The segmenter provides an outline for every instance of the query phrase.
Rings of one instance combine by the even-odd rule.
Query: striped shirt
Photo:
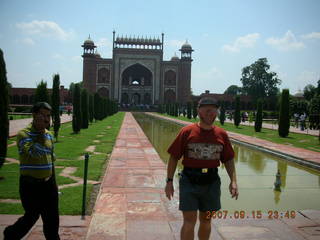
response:
[[[55,157],[53,153],[54,146],[53,145],[53,137],[51,133],[46,129],[44,134],[38,133],[31,124],[28,127],[18,132],[17,139],[17,144],[19,152],[20,168],[20,175],[30,176],[36,178],[46,178],[51,176],[52,172],[53,162],[55,161]]]

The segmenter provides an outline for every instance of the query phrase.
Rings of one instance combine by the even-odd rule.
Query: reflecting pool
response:
[[[251,149],[237,144],[233,144],[236,155],[235,160],[240,195],[238,200],[231,199],[228,189],[229,183],[229,178],[226,171],[222,165],[219,169],[222,184],[221,187],[222,193],[221,200],[223,209],[230,211],[258,211],[260,210],[264,212],[277,210],[279,211],[311,209],[316,209],[320,210],[320,172],[303,167],[272,155]],[[140,113],[137,113],[133,115],[138,122],[164,162],[170,158],[167,152],[168,147],[176,136],[180,129],[181,125]],[[277,175],[278,169],[280,174],[277,180]]]

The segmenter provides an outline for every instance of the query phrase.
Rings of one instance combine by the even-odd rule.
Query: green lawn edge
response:
[[[59,175],[63,168],[70,167],[76,167],[76,171],[71,175],[82,178],[84,174],[84,162],[83,157],[86,152],[85,149],[92,145],[96,145],[95,154],[89,153],[88,176],[88,180],[99,181],[104,172],[124,118],[125,112],[119,112],[101,121],[98,121],[90,125],[88,129],[81,129],[80,134],[72,134],[72,122],[62,124],[59,134],[58,141],[55,145],[55,151],[57,158],[55,163],[57,176],[57,181],[58,185],[74,183],[74,180]],[[0,199],[19,199],[19,164],[15,163],[13,164],[5,164],[0,170],[0,176],[4,177],[0,185]],[[83,186],[81,186],[70,187],[59,190],[59,207],[61,215],[81,215],[82,193]],[[0,203],[0,214],[23,214],[23,209],[20,203]],[[8,148],[7,158],[18,158],[17,146],[12,146]],[[93,184],[87,184],[87,204],[89,203],[91,194],[93,190]],[[9,140],[11,144],[15,139],[15,137]]]

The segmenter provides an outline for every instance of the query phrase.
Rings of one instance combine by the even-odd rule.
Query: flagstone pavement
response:
[[[126,113],[125,118],[119,133],[115,146],[111,155],[109,164],[101,185],[100,191],[95,205],[93,214],[81,221],[80,216],[61,216],[61,222],[60,233],[61,239],[118,240],[133,240],[180,239],[179,234],[182,223],[182,217],[178,209],[178,191],[175,192],[174,199],[170,201],[166,199],[164,192],[166,169],[165,165],[133,117],[131,113]],[[288,219],[284,217],[277,219],[269,219],[265,213],[261,219],[246,218],[242,219],[234,219],[233,215],[226,218],[212,220],[212,233],[210,239],[225,240],[238,239],[236,240],[271,239],[298,240],[306,239],[311,240],[320,239],[320,210],[305,210],[297,212],[295,219]],[[44,239],[41,229],[41,222],[40,220],[25,239],[32,240]],[[8,215],[0,215],[0,232],[7,225],[13,223],[18,216]],[[177,182],[175,182],[175,189],[177,189]]]

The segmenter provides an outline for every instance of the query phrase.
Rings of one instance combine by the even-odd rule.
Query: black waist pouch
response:
[[[219,177],[217,168],[186,168],[186,166],[183,170],[183,174],[188,177],[189,181],[193,184],[203,185],[210,184],[216,181]]]

